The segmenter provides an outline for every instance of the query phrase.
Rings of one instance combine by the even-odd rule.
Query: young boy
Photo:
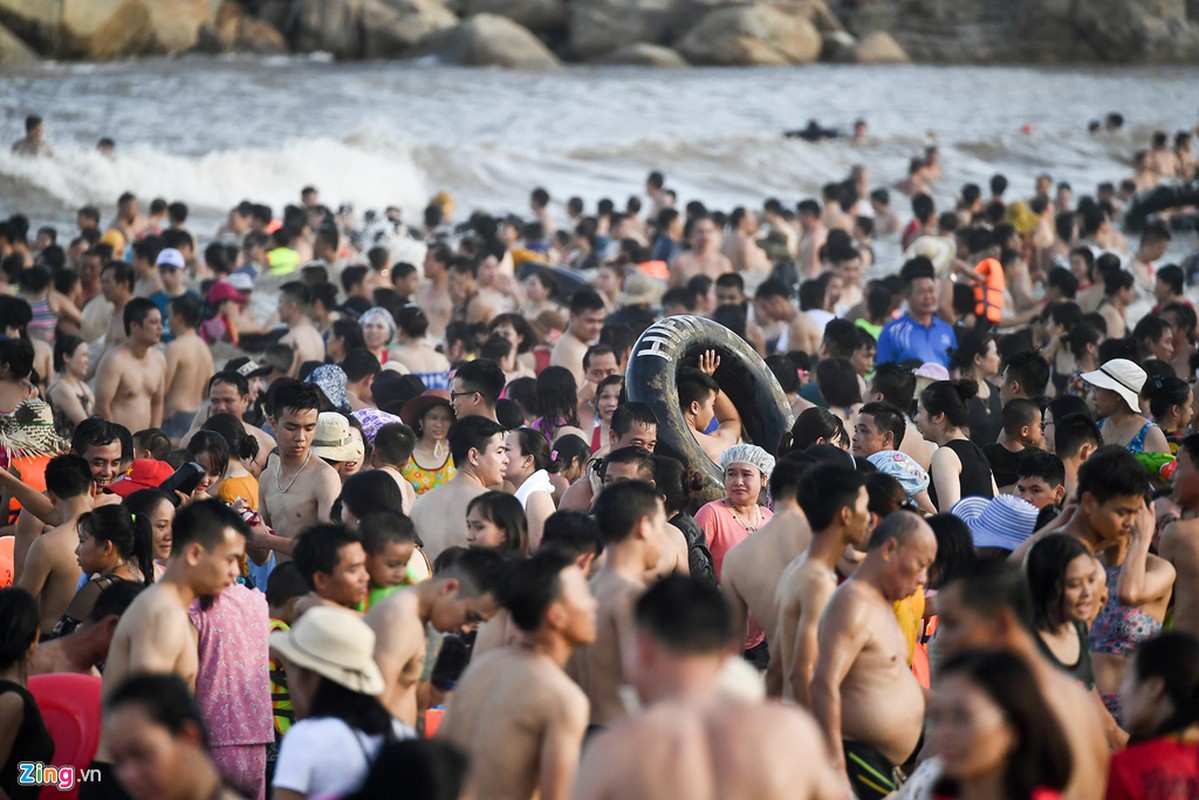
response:
[[[410,483],[401,473],[402,467],[408,463],[414,449],[416,438],[414,433],[410,427],[400,422],[393,422],[381,426],[376,433],[372,445],[371,466],[387,473],[395,480],[400,489],[403,500],[402,511],[406,514],[411,513],[415,499],[415,491]]]
[[[1020,464],[1014,494],[1040,509],[1061,504],[1066,496],[1064,463],[1057,456],[1043,451],[1037,451],[1028,455]]]
[[[267,588],[266,595],[270,617],[269,629],[287,631],[299,616],[298,603],[308,592],[308,585],[295,562],[286,562],[273,569]],[[294,720],[294,710],[287,683],[286,673],[281,661],[272,658],[269,662],[269,671],[271,686],[271,700],[274,718],[275,742],[267,747],[267,764],[266,785],[271,785],[279,745]]]
[[[368,610],[384,598],[402,588],[415,584],[418,580],[409,568],[409,564],[416,550],[417,544],[415,529],[410,518],[392,508],[367,514],[360,522],[359,527],[366,553],[366,569],[369,576],[368,593],[362,612]]]

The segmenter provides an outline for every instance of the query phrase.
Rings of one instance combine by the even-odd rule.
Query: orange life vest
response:
[[[975,272],[983,276],[982,283],[976,283],[973,289],[975,301],[975,316],[980,320],[984,319],[993,324],[998,324],[1003,316],[1005,281],[1003,267],[996,258],[987,258],[974,267]]]

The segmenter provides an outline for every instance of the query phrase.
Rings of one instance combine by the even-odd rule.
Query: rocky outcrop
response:
[[[401,57],[430,34],[456,25],[457,17],[438,0],[295,0],[292,6],[288,34],[294,49],[300,52],[325,51],[340,59]]]
[[[0,0],[0,22],[39,53],[52,57],[98,60],[131,56],[172,53],[189,50],[197,43],[201,27],[213,23],[219,0],[34,0]]]
[[[566,26],[569,18],[569,13],[566,0],[465,0],[462,9],[462,15],[467,18],[485,13],[505,17],[536,33],[560,30]]]
[[[856,44],[853,50],[853,60],[860,64],[886,64],[909,63],[911,59],[901,46],[894,39],[891,35],[883,31],[874,31],[863,38]]]
[[[804,64],[817,60],[821,53],[822,39],[814,24],[804,14],[765,4],[751,4],[717,9],[710,12],[678,42],[678,51],[692,63],[733,66]]]
[[[676,51],[670,48],[651,44],[639,43],[626,46],[592,59],[591,63],[602,65],[614,65],[665,68],[675,68],[688,66],[688,62]]]
[[[200,30],[195,50],[210,53],[242,52],[263,55],[285,54],[289,49],[288,41],[279,30],[264,20],[248,16],[239,4],[225,1],[218,10],[213,24],[204,26]]]
[[[676,13],[677,0],[573,0],[569,10],[569,41],[572,54],[578,58],[587,59],[609,52],[631,43],[661,44],[666,40],[670,25]]]
[[[37,54],[22,40],[5,27],[0,26],[0,67],[9,67],[22,66],[36,62],[38,58]]]
[[[446,62],[463,66],[494,66],[523,69],[551,69],[560,65],[557,57],[529,30],[506,18],[488,14],[479,14],[464,21],[453,27],[427,37],[420,47],[420,52],[436,55]]]

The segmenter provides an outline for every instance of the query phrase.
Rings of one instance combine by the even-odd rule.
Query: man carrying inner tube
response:
[[[742,429],[740,415],[731,400],[720,388],[713,376],[720,365],[720,359],[715,350],[707,350],[700,356],[698,369],[689,367],[680,368],[678,375],[678,394],[682,415],[696,441],[712,461],[718,462],[723,451],[740,440]],[[716,429],[709,431],[714,418],[716,422]]]

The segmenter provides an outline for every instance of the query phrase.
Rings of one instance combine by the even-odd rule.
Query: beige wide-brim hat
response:
[[[53,411],[49,405],[41,399],[32,398],[20,402],[11,414],[0,417],[0,449],[16,458],[28,456],[56,455],[67,451],[68,445],[57,433],[54,423]]]
[[[639,270],[635,270],[625,278],[622,290],[618,295],[616,302],[620,307],[635,306],[656,306],[665,291],[665,285],[660,281],[652,278]]]
[[[338,412],[323,412],[319,414],[311,449],[312,453],[320,458],[336,462],[344,462],[361,461],[364,455],[364,445],[360,440],[352,435],[351,425],[346,416]]]
[[[944,275],[947,271],[956,255],[957,249],[955,241],[951,237],[923,235],[913,241],[904,252],[902,257],[904,262],[918,256],[926,257],[931,261],[938,276]]]
[[[1117,358],[1106,362],[1094,371],[1083,373],[1082,378],[1088,383],[1098,388],[1107,389],[1115,392],[1123,398],[1133,412],[1140,413],[1140,394],[1148,375],[1141,367],[1131,360]]]
[[[384,679],[373,657],[376,637],[372,629],[356,613],[327,606],[316,606],[305,612],[290,630],[271,632],[269,639],[270,648],[288,662],[316,673],[350,690],[361,694],[377,696],[385,689]]]

